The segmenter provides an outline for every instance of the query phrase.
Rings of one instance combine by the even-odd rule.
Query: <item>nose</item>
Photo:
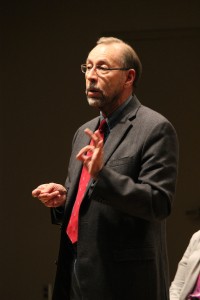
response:
[[[91,69],[86,72],[86,78],[90,80],[95,79],[98,77],[96,68],[95,67],[94,65]]]

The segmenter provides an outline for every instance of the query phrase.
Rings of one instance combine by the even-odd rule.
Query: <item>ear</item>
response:
[[[136,73],[134,69],[132,69],[128,70],[128,71],[125,83],[124,85],[127,87],[133,86],[133,83],[135,79],[136,75]]]

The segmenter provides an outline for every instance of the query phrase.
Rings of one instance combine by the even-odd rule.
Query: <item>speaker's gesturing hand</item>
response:
[[[61,184],[53,183],[46,183],[48,184],[43,184],[38,186],[37,188],[32,191],[32,196],[38,198],[45,206],[50,207],[56,207],[64,205],[64,204],[66,200],[66,189]]]

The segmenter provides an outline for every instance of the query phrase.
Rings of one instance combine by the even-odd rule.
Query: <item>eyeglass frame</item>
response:
[[[117,70],[126,71],[131,69],[133,68],[124,68],[126,67],[122,68],[117,67],[115,68],[109,68],[105,67],[107,68],[100,66],[102,65],[96,65],[94,69],[97,75],[98,75],[98,69],[101,73],[101,71],[106,71],[104,72],[108,71]],[[86,74],[87,72],[91,71],[92,67],[91,68],[90,70],[87,70],[87,64],[81,64],[81,69],[82,73]],[[83,70],[84,66],[86,68],[85,73]],[[104,75],[103,73],[102,75]]]

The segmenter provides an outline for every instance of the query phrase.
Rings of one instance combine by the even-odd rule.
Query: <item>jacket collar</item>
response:
[[[136,116],[138,110],[141,105],[139,101],[136,96],[133,96],[129,103],[128,104],[124,109],[121,114],[118,120],[118,121],[112,129],[104,146],[104,162],[105,164],[118,146],[123,138],[127,133],[133,126],[132,122]]]

